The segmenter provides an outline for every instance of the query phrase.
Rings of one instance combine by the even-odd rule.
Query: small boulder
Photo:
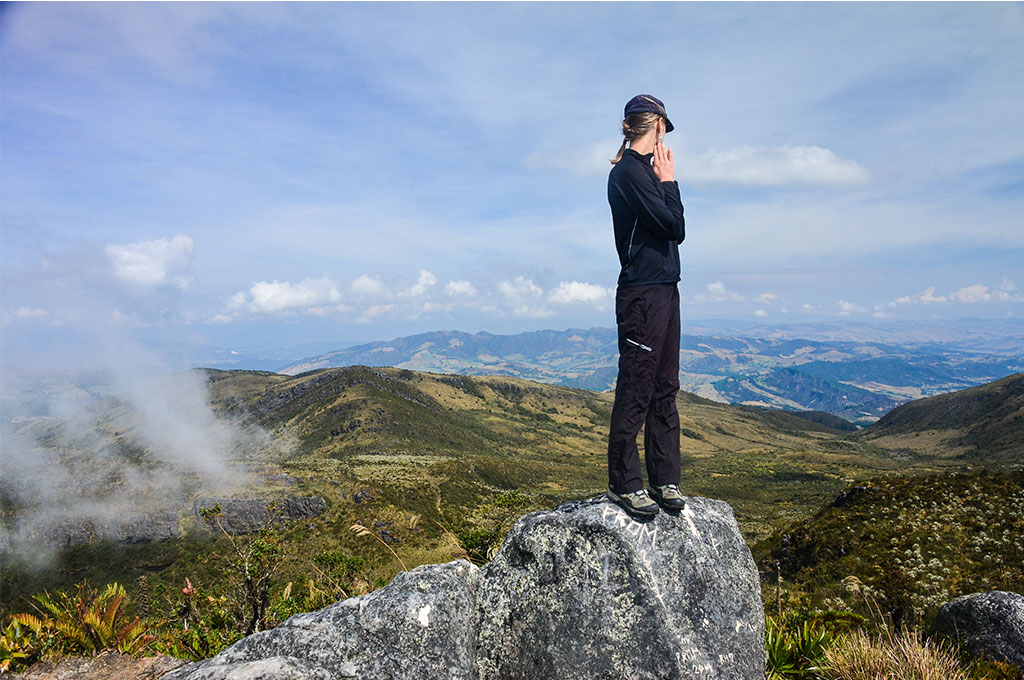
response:
[[[983,655],[987,659],[1012,663],[1024,669],[1024,595],[1002,591],[991,591],[963,596],[945,604],[939,610],[934,624],[936,632],[955,639],[977,657]]]

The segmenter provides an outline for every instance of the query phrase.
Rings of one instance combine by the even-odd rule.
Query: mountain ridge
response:
[[[823,410],[861,425],[868,425],[893,408],[910,400],[976,385],[1024,369],[1024,354],[994,350],[988,354],[935,343],[899,345],[865,341],[812,340],[790,337],[759,337],[735,335],[682,335],[680,354],[680,380],[682,388],[719,402],[773,407],[790,410]],[[545,330],[509,335],[455,331],[437,331],[359,345],[308,358],[279,370],[289,376],[318,368],[354,365],[387,366],[442,373],[470,375],[501,375],[599,391],[613,388],[617,372],[617,337],[615,329],[595,327],[587,329]]]
[[[1013,462],[1024,461],[1024,373],[1015,373],[999,380],[955,392],[919,399],[897,407],[853,437],[892,449],[907,449],[918,453],[944,446],[951,452],[958,451],[958,457],[967,458],[983,453],[990,458]]]

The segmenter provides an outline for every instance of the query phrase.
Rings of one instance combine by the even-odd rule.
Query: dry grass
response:
[[[953,652],[921,637],[919,633],[912,631],[905,631],[894,636],[873,637],[861,631],[857,631],[843,637],[832,647],[826,651],[826,662],[823,669],[825,677],[831,680],[969,680],[970,676],[961,665]]]

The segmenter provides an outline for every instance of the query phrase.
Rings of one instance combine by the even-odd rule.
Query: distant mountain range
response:
[[[681,341],[680,378],[683,389],[715,401],[796,410],[824,411],[862,425],[870,424],[893,408],[912,399],[939,394],[991,381],[1024,369],[1023,344],[1014,340],[1018,331],[1024,335],[1024,324],[995,322],[997,327],[989,337],[990,349],[985,349],[984,333],[972,327],[964,332],[962,343],[955,340],[952,324],[901,335],[891,329],[880,334],[900,344],[866,340],[805,339],[790,329],[749,329],[750,335],[684,335]],[[471,375],[500,375],[599,391],[613,388],[617,372],[617,340],[614,328],[534,331],[512,335],[439,331],[365,344],[317,355],[281,368],[279,372],[290,376],[321,368],[357,365],[388,366],[440,373]],[[806,325],[799,330],[822,338],[840,333],[835,327]],[[870,335],[868,328],[852,329],[858,333],[863,339]]]

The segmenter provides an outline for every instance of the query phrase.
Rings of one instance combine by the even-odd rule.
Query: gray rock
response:
[[[167,510],[144,514],[126,514],[122,516],[94,519],[55,518],[47,524],[30,530],[29,535],[34,536],[51,545],[67,546],[88,543],[94,540],[111,540],[123,543],[141,543],[160,542],[179,537],[179,520],[178,513],[172,510]]]
[[[398,574],[388,586],[367,595],[342,601],[316,612],[293,616],[276,628],[249,636],[213,658],[165,676],[165,680],[204,680],[225,679],[254,680],[265,677],[340,678],[372,678],[477,679],[474,657],[475,624],[472,576],[478,569],[465,560],[445,564],[426,565]],[[283,676],[249,673],[242,670],[270,658],[308,675]]]
[[[688,679],[763,678],[764,614],[756,565],[738,529],[731,509],[725,502],[690,497],[682,513],[661,512],[651,521],[637,522],[609,502],[569,503],[552,512],[533,513],[520,519],[508,535],[497,558],[483,569],[480,576],[478,664],[481,678],[659,678]]]
[[[270,517],[266,507],[272,503],[277,504],[283,520],[305,519],[321,515],[326,509],[326,500],[319,496],[299,497],[294,496],[283,499],[198,497],[193,501],[193,510],[195,518],[200,523],[204,522],[199,511],[204,508],[210,509],[220,504],[221,508],[220,523],[226,532],[233,535],[252,533],[262,528]]]
[[[683,513],[662,513],[647,522],[636,521],[602,497],[590,501],[567,503],[555,510],[528,514],[515,523],[495,559],[479,570],[465,561],[423,566],[398,575],[391,584],[371,594],[339,602],[317,612],[294,616],[277,628],[248,637],[213,658],[167,675],[168,680],[256,679],[273,676],[253,664],[270,661],[301,675],[275,677],[342,678],[450,678],[476,680],[619,678],[690,680],[762,680],[764,676],[764,618],[757,570],[727,503],[692,497]]]
[[[956,639],[976,657],[982,655],[987,659],[1013,663],[1024,669],[1024,595],[1002,591],[991,591],[961,597],[945,604],[940,608],[934,624],[936,632]]]

